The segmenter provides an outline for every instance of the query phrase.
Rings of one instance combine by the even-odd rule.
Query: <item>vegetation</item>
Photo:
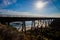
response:
[[[17,32],[19,31],[14,28],[10,27],[9,26],[0,24],[0,40],[20,40],[22,35],[19,34],[21,33]]]

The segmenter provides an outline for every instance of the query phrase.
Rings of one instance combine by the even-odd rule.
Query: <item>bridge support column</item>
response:
[[[25,32],[26,34],[26,28],[25,21],[22,21],[22,32]]]
[[[43,27],[43,23],[44,23],[42,19],[41,21],[41,29]]]
[[[47,20],[45,20],[45,25],[44,23],[46,29],[47,25]]]
[[[40,29],[42,25],[41,24],[41,20],[38,22],[40,22],[39,26],[40,24]]]
[[[54,19],[52,19],[50,19],[47,21],[47,25],[49,28],[49,23],[50,25],[53,20]]]
[[[41,21],[42,20],[38,20],[38,24],[37,28],[39,28],[41,24],[40,25]]]
[[[45,25],[45,20],[43,20],[43,27],[45,26],[44,23]]]
[[[31,25],[31,29],[34,30],[35,28],[35,20],[33,20]]]
[[[50,21],[51,20],[47,20],[47,27],[49,27]]]

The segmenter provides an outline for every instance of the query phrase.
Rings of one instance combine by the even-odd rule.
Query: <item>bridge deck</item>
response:
[[[51,19],[60,19],[60,18],[54,17],[0,17],[0,21],[7,22],[18,21],[27,21],[38,20],[45,20],[48,19],[46,20]]]

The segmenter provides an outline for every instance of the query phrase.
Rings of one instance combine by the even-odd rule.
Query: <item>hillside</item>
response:
[[[0,40],[20,40],[22,35],[18,32],[19,31],[15,29],[17,28],[9,27],[10,26],[0,24]]]
[[[60,39],[59,36],[60,38],[60,30],[58,28],[58,30],[50,28],[40,28],[32,30],[27,30],[26,33],[18,32],[18,30],[17,29],[6,25],[0,24],[0,40],[56,40]]]

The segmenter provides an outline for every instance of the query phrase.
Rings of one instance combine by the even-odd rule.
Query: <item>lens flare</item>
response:
[[[48,2],[45,2],[39,1],[35,3],[35,8],[37,9],[41,9],[45,7],[47,3]]]

